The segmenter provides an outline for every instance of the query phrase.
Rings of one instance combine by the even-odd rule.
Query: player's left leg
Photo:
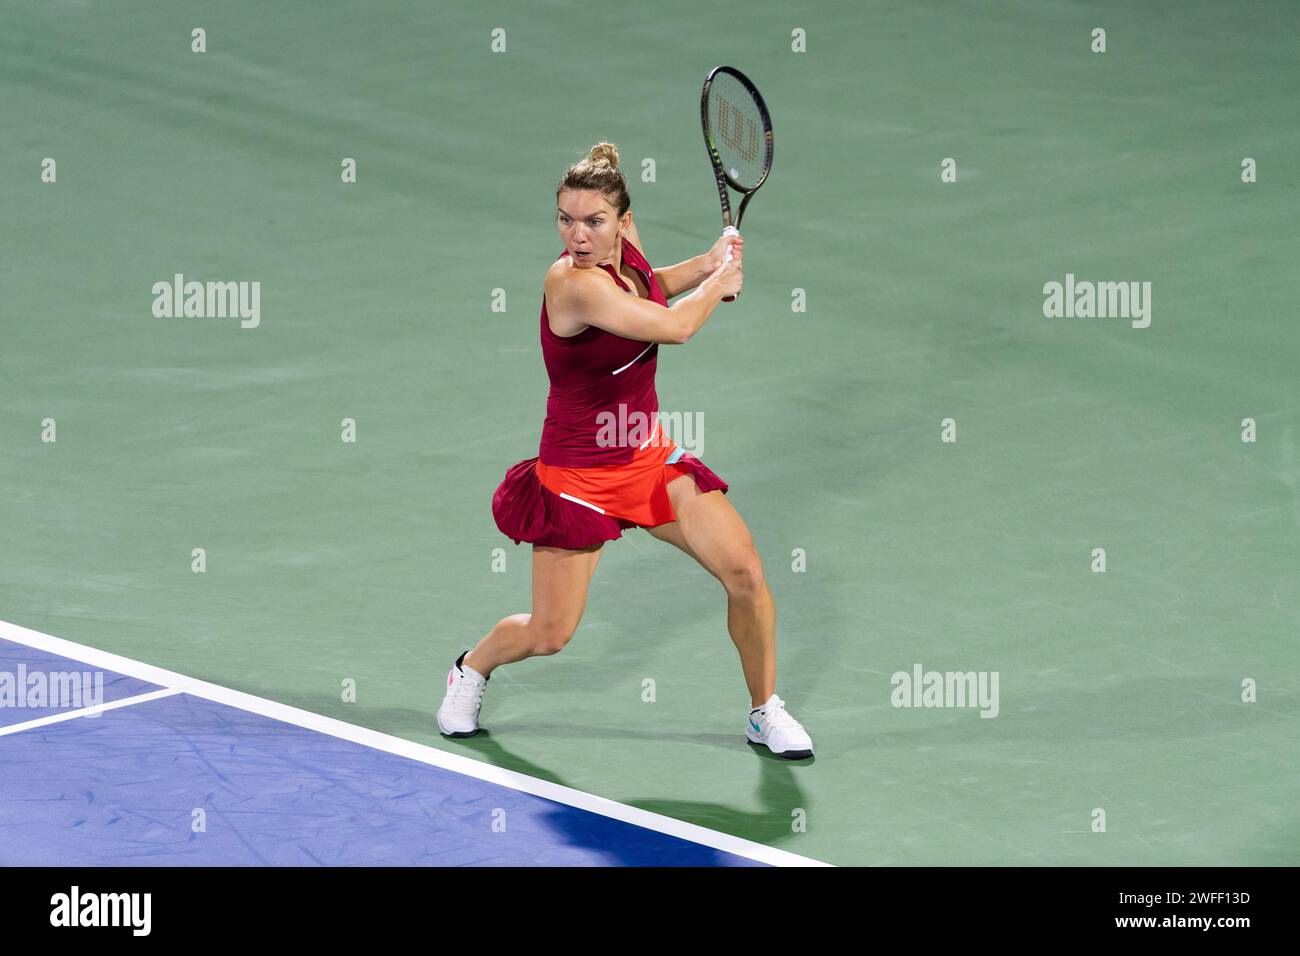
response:
[[[775,605],[765,579],[761,561],[745,523],[721,491],[700,493],[690,475],[682,475],[669,483],[668,490],[677,521],[646,529],[652,534],[675,545],[694,558],[723,585],[727,596],[729,633],[739,653],[745,678],[754,706],[763,704],[775,690]]]
[[[739,652],[752,703],[745,731],[750,742],[763,744],[782,757],[795,758],[812,755],[812,742],[800,724],[784,711],[784,702],[775,695],[776,658],[775,651],[775,607],[754,542],[743,520],[721,491],[700,492],[688,474],[669,482],[668,491],[678,520],[647,529],[653,535],[674,545],[692,557],[722,583],[728,598],[728,630]]]

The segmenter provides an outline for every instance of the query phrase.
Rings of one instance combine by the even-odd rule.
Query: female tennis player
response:
[[[516,543],[532,543],[532,612],[508,616],[451,667],[445,697],[437,716],[440,731],[451,738],[475,735],[485,686],[494,668],[533,656],[557,654],[568,642],[579,624],[604,543],[637,526],[689,554],[722,583],[727,597],[727,624],[752,698],[746,722],[746,739],[790,760],[813,755],[812,741],[775,693],[775,606],[748,528],[725,496],[727,483],[665,434],[659,422],[655,375],[659,345],[686,343],[723,299],[742,288],[743,238],[721,237],[706,253],[669,267],[651,269],[633,221],[626,178],[618,168],[618,148],[603,141],[567,170],[557,187],[557,227],[566,247],[545,276],[540,325],[542,353],[551,384],[538,455],[509,468],[491,503],[498,528]],[[650,423],[613,437],[610,423]],[[670,307],[667,300],[694,288]],[[734,259],[723,262],[729,245]]]

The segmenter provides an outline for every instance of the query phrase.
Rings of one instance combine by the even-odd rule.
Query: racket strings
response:
[[[755,100],[746,87],[730,74],[721,73],[713,79],[708,96],[708,114],[712,138],[723,166],[731,177],[746,190],[755,187],[762,177],[766,161],[764,127],[761,112]]]

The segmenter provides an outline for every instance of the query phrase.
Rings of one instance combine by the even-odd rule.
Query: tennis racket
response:
[[[740,223],[750,199],[766,179],[772,163],[773,139],[770,116],[764,100],[754,85],[743,73],[729,66],[717,66],[707,75],[701,94],[701,117],[705,141],[717,183],[721,205],[724,235],[738,235]],[[744,195],[733,221],[728,186]],[[731,261],[733,250],[729,247],[724,261]],[[735,295],[724,297],[723,301],[735,301]]]

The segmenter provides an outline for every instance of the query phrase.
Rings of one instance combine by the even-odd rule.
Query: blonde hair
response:
[[[599,192],[616,208],[619,218],[631,207],[626,178],[618,167],[619,153],[616,145],[608,142],[600,142],[591,147],[587,157],[570,166],[558,183],[556,197],[564,190],[594,190]]]

